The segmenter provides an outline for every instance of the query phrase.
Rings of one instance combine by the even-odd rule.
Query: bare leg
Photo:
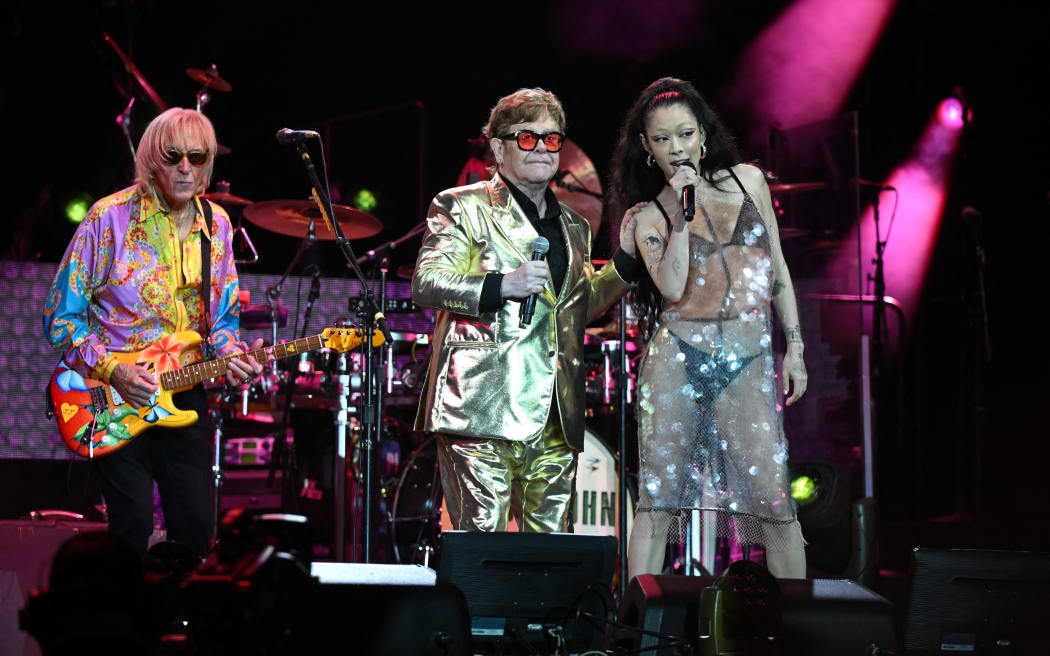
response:
[[[806,559],[804,549],[799,548],[787,551],[775,552],[766,551],[766,560],[768,568],[773,575],[778,578],[786,578],[801,579],[806,577]]]
[[[766,560],[769,571],[777,578],[788,578],[801,579],[806,578],[806,559],[803,540],[800,527],[797,522],[784,526],[769,526],[763,527],[766,537],[766,545],[775,544],[787,547],[786,549],[771,551],[766,549]]]
[[[642,574],[658,574],[662,573],[667,544],[667,533],[670,517],[665,513],[637,512],[633,524],[629,538],[628,555],[628,580]]]

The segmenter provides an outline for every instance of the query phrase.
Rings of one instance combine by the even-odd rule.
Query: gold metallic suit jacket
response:
[[[532,322],[524,329],[519,328],[519,302],[507,299],[496,312],[478,313],[484,279],[489,272],[509,273],[531,258],[531,246],[538,233],[497,174],[491,180],[442,192],[433,200],[428,215],[428,224],[412,280],[413,302],[438,310],[433,337],[433,351],[416,420],[416,430],[523,441],[537,436],[544,428],[556,393],[565,440],[573,449],[583,449],[585,404],[582,348],[586,323],[600,315],[630,288],[611,261],[597,273],[590,260],[591,230],[585,219],[562,204],[560,219],[569,262],[561,292],[557,296],[549,279],[543,294],[537,296]]]

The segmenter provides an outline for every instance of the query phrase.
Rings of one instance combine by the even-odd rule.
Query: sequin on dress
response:
[[[801,548],[803,542],[789,490],[786,441],[783,430],[774,369],[770,316],[774,272],[769,235],[756,204],[737,179],[743,195],[733,192],[698,194],[698,216],[715,240],[719,239],[712,217],[727,227],[734,212],[737,218],[731,238],[720,245],[690,231],[688,281],[681,301],[671,304],[666,302],[640,368],[638,410],[641,469],[639,512],[651,512],[653,537],[666,528],[668,540],[678,542],[694,508],[715,511],[719,536],[733,535],[741,544],[761,544],[770,552]]]

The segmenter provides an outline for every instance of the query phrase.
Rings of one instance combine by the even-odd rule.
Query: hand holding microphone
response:
[[[524,328],[531,320],[535,305],[535,295],[543,290],[546,280],[550,277],[549,267],[543,259],[549,249],[549,241],[543,237],[537,237],[532,243],[532,257],[531,261],[526,262],[510,273],[505,275],[502,282],[501,291],[503,298],[509,298],[515,300],[524,300],[519,313],[519,325]]]
[[[669,181],[670,186],[678,193],[686,222],[692,221],[695,214],[695,203],[696,189],[699,183],[699,179],[695,165],[690,161],[686,160],[679,164],[675,173]]]

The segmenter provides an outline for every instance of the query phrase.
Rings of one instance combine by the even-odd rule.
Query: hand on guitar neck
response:
[[[229,359],[226,364],[227,369],[226,374],[226,380],[230,385],[237,386],[249,383],[262,373],[263,367],[250,355],[246,355],[243,359],[236,357]],[[253,344],[249,347],[249,353],[261,349],[265,341],[261,338],[257,338]]]
[[[110,377],[110,383],[130,406],[136,409],[148,405],[158,386],[155,376],[145,368],[134,364],[122,362],[115,368]],[[226,362],[226,380],[230,385],[237,386],[251,382],[262,372],[262,366],[249,354],[243,358],[233,357]],[[264,343],[263,338],[257,338],[248,351],[260,349]]]

